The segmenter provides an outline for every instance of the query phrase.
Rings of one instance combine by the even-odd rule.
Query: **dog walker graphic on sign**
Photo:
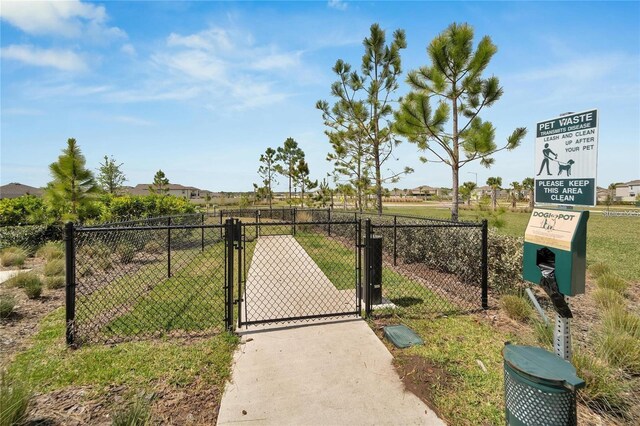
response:
[[[535,159],[535,203],[560,206],[594,206],[596,202],[596,178],[598,135],[598,110],[592,110],[584,112],[568,114],[540,122],[536,124]]]

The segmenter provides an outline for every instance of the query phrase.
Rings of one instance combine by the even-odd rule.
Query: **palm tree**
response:
[[[533,209],[534,203],[534,179],[529,177],[525,178],[522,182],[522,189],[528,191],[529,195],[529,208]]]
[[[491,192],[492,207],[495,211],[497,207],[497,192],[500,188],[502,184],[502,180],[501,177],[489,177],[486,182],[488,186],[490,186],[492,191]]]
[[[470,207],[470,202],[473,191],[475,190],[477,185],[473,182],[468,181],[468,182],[463,183],[463,184],[460,188],[460,193],[463,199],[466,199],[468,207],[469,205]]]
[[[517,204],[518,199],[519,200],[521,193],[522,190],[522,186],[520,182],[515,181],[511,183],[511,196],[512,208],[516,208]]]

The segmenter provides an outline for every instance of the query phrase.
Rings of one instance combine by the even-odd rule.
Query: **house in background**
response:
[[[200,189],[190,186],[185,186],[178,184],[170,184],[166,185],[168,190],[166,193],[168,195],[177,196],[176,197],[188,199],[197,199],[201,198],[201,193]],[[149,195],[150,193],[149,187],[152,187],[152,184],[139,184],[134,187],[125,191],[132,195]],[[204,196],[203,192],[202,196]]]
[[[0,187],[0,199],[7,198],[17,198],[21,196],[28,195],[33,195],[39,197],[43,196],[44,190],[40,188],[36,188],[31,186],[14,182],[1,186]]]
[[[629,182],[623,183],[616,185],[615,194],[615,200],[620,201],[633,202],[640,193],[640,180],[634,180]]]

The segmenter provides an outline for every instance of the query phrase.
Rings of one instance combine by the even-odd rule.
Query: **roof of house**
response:
[[[184,186],[179,184],[175,184],[169,183],[166,187],[167,189],[172,190],[190,190],[201,191],[198,188],[190,186]],[[145,189],[143,190],[148,190],[148,188],[153,186],[153,184],[138,184],[132,189],[136,190]]]
[[[616,185],[616,187],[633,186],[635,186],[640,185],[640,180],[634,180]]]
[[[16,198],[24,195],[28,195],[41,196],[43,193],[43,189],[30,186],[14,182],[1,186],[0,187],[0,198]]]

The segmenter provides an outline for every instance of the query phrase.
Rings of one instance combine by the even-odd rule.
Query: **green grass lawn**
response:
[[[385,267],[382,274],[383,290],[383,296],[397,305],[397,309],[386,309],[375,311],[376,315],[396,314],[418,316],[435,312],[452,313],[458,310],[453,304],[426,288],[421,284]],[[295,238],[338,290],[355,289],[355,249],[347,247],[341,242],[317,233],[307,232],[299,232]]]
[[[587,259],[589,264],[604,262],[625,279],[636,281],[640,281],[640,260],[638,256],[638,248],[640,244],[640,217],[605,217],[600,213],[592,212],[588,221],[587,240]],[[422,206],[405,206],[395,205],[384,209],[384,213],[433,217],[438,218],[450,218],[450,213],[448,209],[426,204]],[[510,212],[504,212],[505,226],[497,231],[512,236],[523,237],[530,215],[529,213]],[[465,210],[460,210],[460,219],[475,220],[479,218],[477,211]]]

